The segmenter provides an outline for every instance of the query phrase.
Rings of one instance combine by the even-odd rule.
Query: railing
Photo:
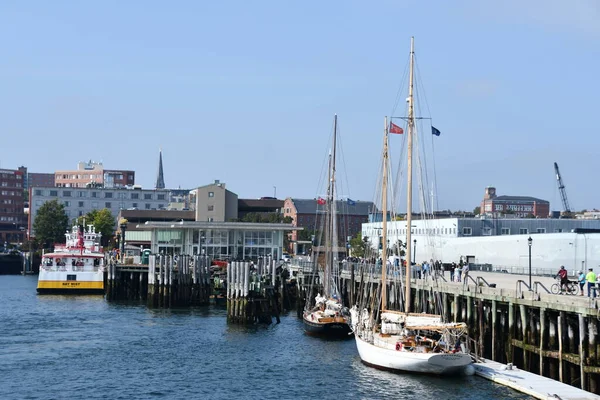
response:
[[[532,291],[531,287],[524,281],[522,280],[517,280],[516,285],[516,297],[521,298],[523,298],[522,292],[522,288],[523,284],[529,291]]]
[[[534,284],[534,290],[536,294],[539,294],[538,289],[538,287],[542,287],[546,292],[546,293],[551,294],[550,290],[546,288],[546,286],[540,282],[538,281],[534,281],[533,286]]]

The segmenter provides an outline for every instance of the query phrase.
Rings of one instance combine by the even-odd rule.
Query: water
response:
[[[529,397],[478,377],[444,378],[426,376],[393,374],[364,366],[360,361],[353,341],[326,341],[304,335],[301,321],[293,314],[283,317],[279,325],[246,328],[226,324],[225,309],[212,307],[171,311],[147,309],[144,305],[107,303],[102,296],[82,296],[78,297],[37,295],[35,291],[37,276],[0,276],[0,399],[222,399],[418,399],[523,399]]]

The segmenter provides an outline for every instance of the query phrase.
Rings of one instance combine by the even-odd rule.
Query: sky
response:
[[[319,181],[332,130],[333,114],[338,114],[345,175],[344,194],[355,200],[374,200],[381,151],[383,118],[392,112],[404,75],[412,35],[415,39],[418,74],[428,106],[427,114],[442,133],[432,145],[435,155],[430,160],[436,171],[436,201],[438,209],[471,210],[480,204],[486,186],[495,186],[499,195],[533,196],[550,201],[552,210],[561,209],[553,163],[558,162],[572,210],[600,208],[600,186],[594,182],[600,168],[598,114],[600,87],[600,3],[595,0],[562,1],[546,0],[483,2],[477,0],[437,1],[182,1],[56,1],[1,2],[0,7],[0,167],[14,169],[25,164],[31,173],[75,169],[78,161],[103,161],[105,168],[136,170],[136,183],[151,189],[156,179],[159,148],[163,153],[165,183],[168,188],[194,188],[219,180],[242,199],[265,196],[313,198],[320,194]],[[402,139],[391,137],[390,147],[397,146]]]

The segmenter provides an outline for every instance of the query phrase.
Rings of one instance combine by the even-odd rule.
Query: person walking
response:
[[[578,271],[578,281],[580,288],[580,296],[583,296],[584,294],[584,288],[586,281],[586,273],[585,275],[583,271]]]
[[[592,297],[595,298],[596,296],[596,275],[593,271],[593,268],[589,268],[589,272],[587,273],[586,278],[588,289],[588,297]]]

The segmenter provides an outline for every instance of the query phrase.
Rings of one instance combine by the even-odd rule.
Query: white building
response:
[[[418,220],[412,221],[412,240],[413,260],[419,263],[425,260],[436,259],[445,263],[456,262],[463,256],[470,262],[482,264],[490,264],[499,269],[512,269],[515,273],[519,267],[523,273],[528,268],[529,258],[528,238],[532,237],[532,269],[557,270],[563,264],[571,272],[592,267],[600,273],[600,232],[600,221],[595,220],[525,219],[446,218],[448,219]],[[406,221],[390,221],[387,225],[388,248],[393,249],[399,240],[406,242],[407,225]],[[362,236],[367,237],[373,248],[378,248],[382,226],[381,222],[362,224]]]

